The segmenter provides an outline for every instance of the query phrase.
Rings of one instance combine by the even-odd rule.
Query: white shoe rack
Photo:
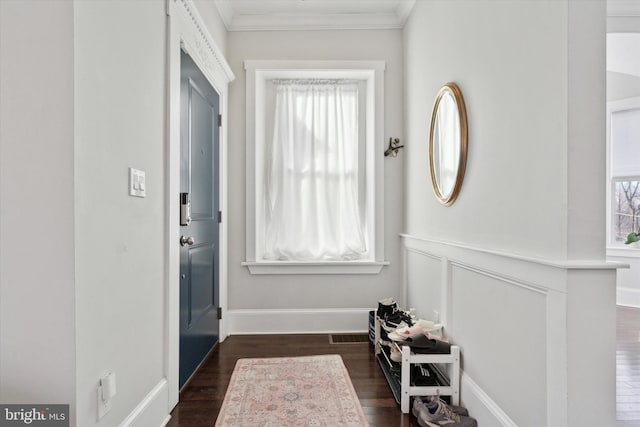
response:
[[[381,332],[381,319],[375,314],[375,351],[376,357],[387,380],[397,402],[400,406],[403,413],[409,413],[411,396],[429,396],[433,395],[450,396],[452,405],[459,405],[460,393],[460,350],[458,346],[452,345],[449,354],[422,354],[412,353],[410,347],[405,345],[399,345],[391,340],[391,345],[396,346],[401,353],[401,362],[394,362],[382,347]],[[439,385],[435,386],[411,386],[411,364],[429,364],[437,374]],[[391,371],[392,367],[400,366],[400,382]]]

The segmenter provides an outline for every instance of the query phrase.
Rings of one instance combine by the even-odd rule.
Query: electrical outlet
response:
[[[111,372],[100,378],[97,390],[97,416],[99,420],[105,416],[112,408],[112,399],[116,393],[116,378],[114,373]]]
[[[97,392],[97,420],[101,419],[111,410],[112,406],[112,400],[104,401],[102,398],[102,385],[99,385]]]
[[[438,310],[433,310],[433,321],[437,323],[441,322],[440,321],[440,314]]]

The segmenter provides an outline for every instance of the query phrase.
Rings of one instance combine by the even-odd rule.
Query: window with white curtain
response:
[[[366,147],[360,145],[360,134],[366,126],[360,124],[359,103],[359,81],[342,79],[277,79],[267,83],[273,85],[274,96],[266,99],[273,103],[272,133],[267,135],[264,202],[265,216],[264,259],[299,261],[354,260],[366,258],[368,251],[365,211],[366,193],[360,191],[360,181],[365,178],[363,161],[360,165],[360,157]]]
[[[247,77],[247,258],[245,263],[252,274],[349,273],[377,273],[385,265],[383,239],[383,160],[384,145],[383,81],[384,61],[245,61]]]

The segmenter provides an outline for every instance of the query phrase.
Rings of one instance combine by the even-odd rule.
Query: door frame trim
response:
[[[179,238],[180,234],[179,215],[180,153],[180,53],[182,49],[189,54],[207,79],[220,96],[220,113],[223,119],[219,137],[219,205],[225,219],[229,217],[226,211],[228,190],[227,185],[227,119],[228,85],[235,77],[222,52],[207,29],[192,0],[166,0],[167,26],[167,105],[165,167],[166,165],[165,186],[165,257],[164,285],[166,298],[164,368],[164,372],[168,385],[168,412],[172,410],[179,401],[179,275],[180,268],[179,255]],[[220,224],[219,249],[219,297],[223,313],[227,311],[227,273],[228,233],[226,220]],[[227,337],[227,326],[224,315],[220,323],[220,341]]]

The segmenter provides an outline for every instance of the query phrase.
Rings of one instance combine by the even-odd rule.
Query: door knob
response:
[[[189,245],[190,246],[194,244],[195,242],[193,238],[194,237],[188,236],[190,237],[185,237],[183,234],[180,238],[180,245],[183,246]]]

